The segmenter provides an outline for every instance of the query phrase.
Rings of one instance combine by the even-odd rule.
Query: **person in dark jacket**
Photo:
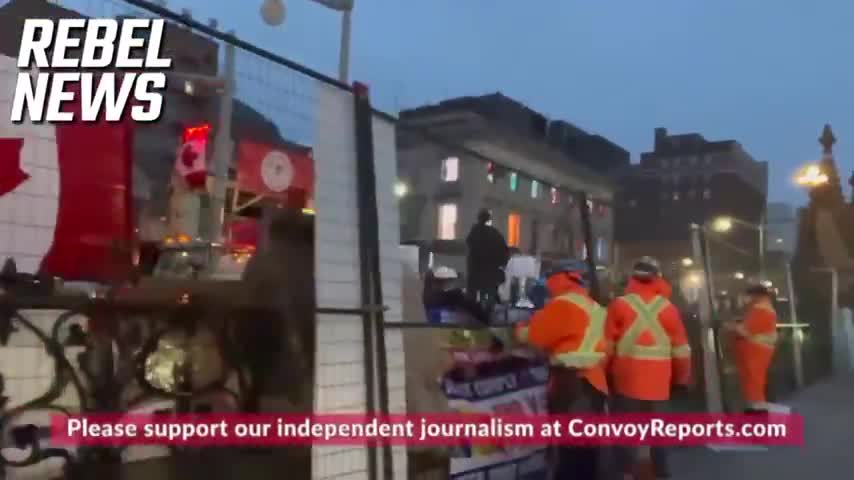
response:
[[[491,305],[497,301],[499,285],[504,282],[505,278],[503,269],[509,260],[510,252],[505,239],[499,231],[490,225],[491,215],[487,209],[479,212],[477,221],[466,238],[466,242],[468,250],[467,263],[468,293],[486,305]]]

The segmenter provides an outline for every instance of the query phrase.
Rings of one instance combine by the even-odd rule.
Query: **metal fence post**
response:
[[[707,408],[710,413],[722,413],[723,407],[716,344],[716,337],[711,319],[711,299],[708,293],[708,288],[701,288],[699,311],[701,330],[701,345],[703,357],[704,386]],[[692,223],[691,228],[691,235],[693,256],[697,262],[705,263],[701,243],[701,226]],[[708,283],[708,269],[704,266],[705,277]]]
[[[387,366],[383,326],[384,318],[382,311],[376,311],[377,306],[381,305],[383,297],[380,263],[380,243],[373,132],[373,110],[371,106],[367,86],[357,83],[353,87],[355,107],[355,128],[357,155],[356,169],[357,187],[357,205],[359,220],[360,267],[363,305],[371,310],[364,318],[366,392],[367,414],[377,414],[377,402],[380,414],[388,414],[388,399]],[[381,447],[383,480],[390,480],[393,475],[391,451],[388,443]],[[375,442],[370,442],[368,452],[368,466],[371,479],[379,478]]]
[[[785,265],[786,273],[786,278],[789,301],[790,315],[790,322],[794,325],[792,336],[793,362],[796,385],[798,389],[803,388],[805,383],[803,365],[802,350],[803,334],[798,320],[796,300],[792,277],[791,264],[787,261]]]

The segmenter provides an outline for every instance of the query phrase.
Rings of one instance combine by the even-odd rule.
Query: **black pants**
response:
[[[577,371],[554,368],[551,374],[553,383],[549,407],[550,413],[558,415],[563,414],[600,414],[604,412],[606,397],[578,375]],[[553,450],[555,457],[555,480],[597,480],[600,476],[600,447],[572,446],[568,447],[560,446]],[[562,377],[559,381],[556,376]]]
[[[618,395],[614,395],[612,402],[613,409],[615,413],[629,414],[634,413],[656,413],[664,411],[666,406],[666,402],[658,401],[650,401],[634,399]],[[652,447],[651,452],[652,459],[658,478],[667,478],[670,476],[666,450],[660,447]],[[634,450],[630,448],[617,448],[617,465],[620,472],[625,473],[631,473],[633,467],[636,459]]]

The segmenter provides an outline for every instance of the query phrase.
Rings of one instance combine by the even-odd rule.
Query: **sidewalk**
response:
[[[679,450],[672,453],[671,462],[674,480],[684,479],[689,480],[749,479],[754,480],[809,480],[827,478],[854,478],[854,375],[824,382],[809,388],[785,404],[804,417],[805,429],[805,447],[772,448],[764,452],[716,452],[706,449]]]

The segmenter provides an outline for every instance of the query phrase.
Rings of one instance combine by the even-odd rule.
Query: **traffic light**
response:
[[[178,151],[178,157],[176,163],[176,171],[183,180],[187,187],[191,189],[201,189],[206,186],[207,178],[207,161],[206,163],[207,144],[210,131],[210,125],[206,124],[201,125],[186,127],[183,132],[182,137],[182,143]]]

